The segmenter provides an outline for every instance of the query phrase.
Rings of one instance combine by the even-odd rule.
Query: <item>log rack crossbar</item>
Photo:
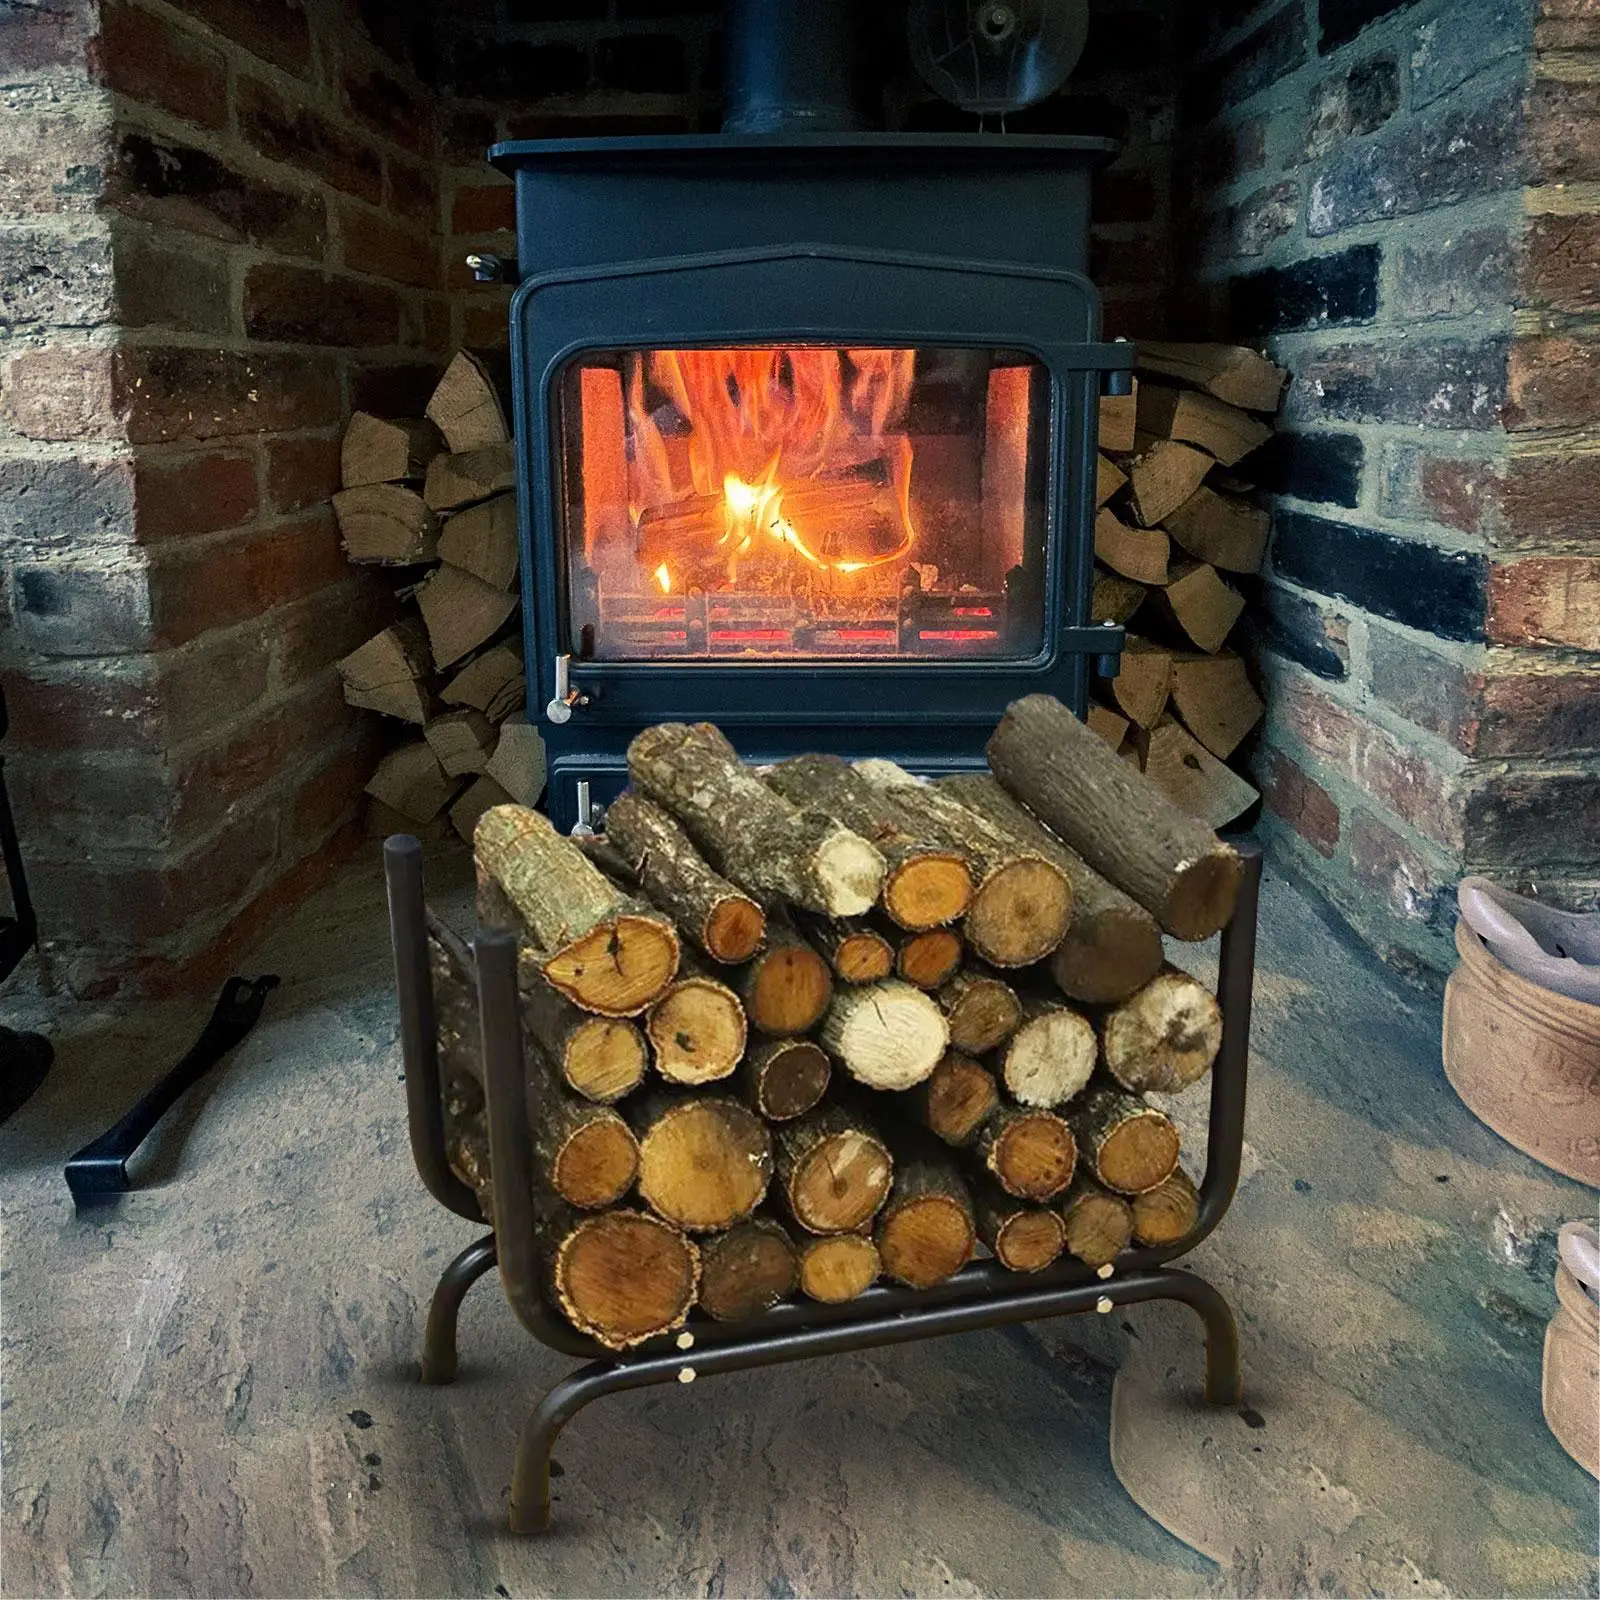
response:
[[[1124,1250],[1106,1280],[1076,1260],[1024,1276],[983,1260],[928,1291],[879,1284],[844,1305],[785,1302],[740,1325],[693,1317],[687,1327],[619,1356],[578,1333],[549,1310],[540,1291],[532,1212],[533,1168],[518,1008],[515,940],[508,934],[482,931],[474,939],[496,1216],[485,1219],[473,1193],[451,1170],[446,1156],[434,1001],[428,956],[421,846],[408,835],[386,841],[385,860],[412,1151],[422,1182],[443,1206],[472,1222],[492,1224],[494,1232],[468,1246],[448,1265],[435,1290],[426,1327],[421,1373],[424,1384],[448,1384],[457,1373],[456,1330],[459,1308],[472,1284],[498,1264],[505,1293],[526,1330],[545,1346],[590,1362],[551,1388],[531,1414],[520,1436],[509,1502],[512,1531],[535,1534],[550,1526],[550,1456],[560,1429],[589,1402],[614,1392],[1062,1315],[1098,1312],[1153,1299],[1181,1300],[1198,1314],[1205,1331],[1205,1399],[1215,1405],[1238,1404],[1242,1389],[1237,1325],[1223,1296],[1204,1279],[1170,1265],[1205,1239],[1222,1220],[1237,1188],[1242,1150],[1261,857],[1254,845],[1240,844],[1246,867],[1234,914],[1221,936],[1218,994],[1223,1014],[1222,1045],[1213,1069],[1207,1156],[1197,1221],[1189,1236],[1168,1247]]]

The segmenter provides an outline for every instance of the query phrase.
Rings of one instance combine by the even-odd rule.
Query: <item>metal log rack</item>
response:
[[[427,1384],[450,1383],[457,1370],[456,1331],[460,1306],[473,1283],[498,1264],[505,1294],[528,1333],[551,1349],[588,1361],[545,1393],[522,1429],[511,1485],[510,1524],[515,1533],[541,1533],[550,1525],[550,1459],[558,1433],[582,1407],[609,1393],[1063,1315],[1099,1312],[1154,1299],[1181,1300],[1199,1315],[1205,1334],[1205,1399],[1216,1406],[1238,1404],[1243,1389],[1236,1323],[1224,1297],[1206,1280],[1171,1265],[1215,1230],[1236,1194],[1242,1150],[1261,859],[1257,847],[1242,843],[1245,871],[1234,915],[1221,937],[1218,995],[1223,1011],[1223,1042],[1213,1070],[1207,1157],[1196,1227],[1183,1241],[1161,1249],[1129,1249],[1099,1272],[1070,1260],[1036,1274],[1016,1274],[989,1260],[973,1263],[945,1283],[927,1291],[880,1284],[842,1306],[787,1300],[748,1322],[726,1325],[694,1313],[685,1328],[618,1355],[577,1332],[546,1305],[533,1233],[533,1173],[517,991],[515,939],[504,933],[480,931],[474,940],[496,1217],[484,1218],[473,1191],[450,1169],[447,1158],[420,844],[408,835],[387,840],[385,858],[411,1145],[418,1171],[431,1194],[446,1208],[494,1231],[465,1248],[446,1268],[433,1295],[424,1340],[420,1379]]]

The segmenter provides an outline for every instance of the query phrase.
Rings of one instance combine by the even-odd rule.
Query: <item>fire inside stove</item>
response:
[[[1048,391],[1043,366],[1022,353],[953,347],[863,348],[790,346],[606,352],[586,355],[567,369],[560,392],[571,651],[581,659],[1027,658],[1038,653],[1042,641]]]

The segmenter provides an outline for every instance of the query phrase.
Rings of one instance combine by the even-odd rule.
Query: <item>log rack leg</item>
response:
[[[444,1385],[453,1381],[457,1373],[457,1323],[461,1306],[471,1286],[497,1264],[495,1237],[491,1234],[464,1248],[445,1269],[433,1295],[425,1330],[421,1368],[421,1382],[427,1385]]]
[[[1177,1269],[1164,1269],[1152,1275],[1161,1284],[1153,1297],[1179,1300],[1190,1306],[1201,1319],[1205,1332],[1205,1401],[1212,1405],[1236,1405],[1242,1400],[1243,1390],[1240,1344],[1236,1321],[1225,1298],[1213,1285],[1196,1275]]]
[[[509,1512],[510,1529],[514,1534],[535,1534],[547,1531],[551,1520],[551,1456],[560,1431],[582,1407],[614,1390],[636,1386],[626,1368],[608,1361],[597,1361],[576,1371],[548,1391],[528,1419],[521,1432],[513,1470]]]

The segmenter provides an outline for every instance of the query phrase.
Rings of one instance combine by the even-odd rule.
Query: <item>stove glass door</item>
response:
[[[559,463],[571,653],[598,661],[1028,660],[1043,649],[1050,389],[1044,365],[1021,352],[954,347],[852,348],[807,346],[588,352],[568,365],[558,382]]]

